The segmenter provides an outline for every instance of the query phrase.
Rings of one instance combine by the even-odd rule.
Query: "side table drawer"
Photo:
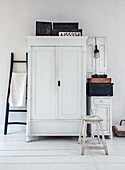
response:
[[[110,104],[110,99],[106,98],[102,98],[98,99],[97,98],[93,99],[93,104],[106,104],[106,105]]]

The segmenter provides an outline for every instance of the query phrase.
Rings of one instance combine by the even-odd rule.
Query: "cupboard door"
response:
[[[102,125],[103,123],[103,130],[105,135],[113,136],[112,135],[112,118],[111,114],[112,116],[111,109],[111,97],[97,96],[93,96],[95,97],[88,97],[88,112],[89,110],[88,114],[92,113],[90,112],[93,111],[93,114],[100,116],[103,120]],[[96,126],[94,125],[93,124],[91,129],[92,131],[92,135],[97,134]]]
[[[96,115],[100,116],[103,120],[102,125],[103,123],[103,128],[104,134],[110,133],[109,132],[109,121],[110,117],[109,106],[107,105],[108,106],[104,105],[102,105],[98,106],[100,105],[95,105],[93,109],[96,110]]]
[[[102,37],[98,38],[100,37],[96,38],[97,46],[99,50],[100,55],[99,58],[95,58],[94,56],[95,44],[95,38],[93,37],[89,37],[87,41],[87,79],[89,76],[90,78],[92,74],[106,74],[107,72],[107,47],[106,38]]]
[[[89,76],[90,78],[92,74],[95,74],[95,61],[94,54],[95,42],[95,38],[93,38],[89,37],[87,41],[87,62],[86,60],[87,64],[87,79]]]
[[[57,54],[56,52],[57,60],[57,80],[59,81],[58,88],[58,115],[60,119],[77,119],[81,118],[81,114],[82,110],[81,109],[81,81],[82,73],[81,69],[82,59],[82,51],[81,47],[58,47],[57,49],[56,47]]]
[[[32,98],[31,103],[32,111],[31,118],[34,119],[55,119],[56,117],[56,100],[55,95],[56,97],[55,82],[55,48],[53,47],[32,47],[32,56],[31,65],[32,75],[31,79],[32,83]]]

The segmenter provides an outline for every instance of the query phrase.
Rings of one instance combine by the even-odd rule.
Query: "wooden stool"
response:
[[[105,150],[105,154],[108,155],[108,151],[104,135],[102,123],[103,119],[101,117],[97,116],[83,116],[82,118],[82,122],[81,129],[78,141],[78,143],[81,143],[81,140],[82,130],[84,131],[83,136],[82,152],[81,154],[84,155],[85,145],[85,141],[87,138],[86,139],[87,124],[92,124],[92,123],[96,124],[97,132],[98,138],[97,136],[98,142],[99,144],[100,142],[99,127],[100,125],[100,129],[102,134],[102,139],[103,147],[99,146],[91,146],[86,148],[89,149],[103,149]],[[92,139],[96,139],[94,138],[89,138]]]

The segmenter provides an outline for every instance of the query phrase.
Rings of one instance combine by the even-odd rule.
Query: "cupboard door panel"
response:
[[[94,110],[95,109],[96,110],[96,114],[102,118],[103,120],[102,125],[103,123],[103,127],[104,133],[110,132],[109,131],[109,106],[95,106]]]
[[[88,114],[91,114],[91,111],[93,111],[93,114],[100,116],[103,120],[102,125],[103,123],[103,128],[104,134],[110,137],[111,139],[112,137],[112,106],[111,97],[105,96],[106,97],[102,96],[90,96],[92,97],[88,97]],[[92,133],[90,134],[95,135],[93,134],[97,135],[97,130],[95,125],[92,125],[91,127],[91,131]],[[89,131],[90,133],[90,128]],[[100,133],[101,135],[101,132]]]
[[[58,95],[59,103],[59,108],[58,110],[59,118],[64,118],[69,119],[67,118],[73,119],[80,118],[81,112],[81,62],[81,48],[79,47],[59,47],[61,48],[57,48],[58,64],[58,69],[59,71],[58,78],[60,81],[60,86],[58,87],[59,97]]]
[[[55,98],[56,94],[55,85],[55,48],[51,47],[33,47],[32,50],[32,118],[35,119],[41,119],[56,118],[56,105]]]
[[[87,79],[88,77],[90,78],[92,74],[106,74],[107,72],[107,47],[106,38],[102,37],[100,37],[96,38],[97,45],[99,50],[100,55],[99,58],[95,58],[94,56],[95,44],[95,38],[93,37],[89,37],[87,41]]]

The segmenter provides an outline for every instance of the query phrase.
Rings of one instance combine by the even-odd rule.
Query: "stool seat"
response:
[[[103,147],[95,146],[94,147],[92,146],[86,148],[91,149],[103,149],[105,150],[105,154],[108,155],[108,151],[104,135],[102,123],[103,119],[100,117],[96,115],[97,116],[89,115],[84,115],[83,117],[82,115],[82,120],[81,129],[78,141],[78,143],[82,143],[81,142],[82,131],[84,131],[83,136],[82,153],[80,154],[84,155],[85,147],[85,141],[87,138],[86,139],[87,124],[92,124],[92,123],[96,124],[97,131],[98,137],[97,136],[98,142],[99,144],[100,142],[99,127],[100,125],[100,129],[102,134],[102,139]],[[95,138],[90,138],[93,139]]]
[[[82,115],[82,119],[85,121],[103,121],[103,120],[100,116],[96,116],[86,115]]]

